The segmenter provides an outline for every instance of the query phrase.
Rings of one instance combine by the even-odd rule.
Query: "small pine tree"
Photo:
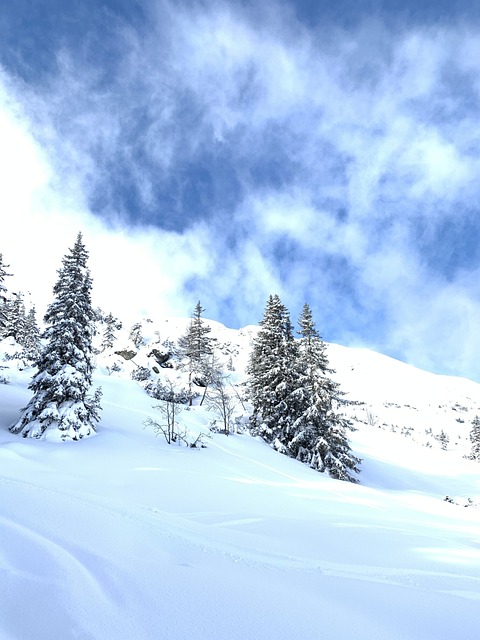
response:
[[[480,460],[480,418],[476,415],[472,423],[472,427],[470,433],[470,440],[472,445],[470,458],[474,460]]]
[[[129,338],[133,343],[136,349],[138,349],[146,344],[146,343],[142,334],[142,326],[139,321],[132,326],[130,331]]]
[[[26,357],[30,360],[35,360],[39,357],[41,344],[40,337],[40,330],[37,323],[35,306],[33,306],[26,315],[24,333],[22,344]]]
[[[203,320],[202,315],[205,310],[199,301],[195,307],[189,326],[184,336],[179,339],[179,346],[183,354],[198,364],[201,365],[205,357],[212,353],[211,339],[209,335],[211,329]]]
[[[439,435],[436,437],[439,442],[441,446],[442,450],[446,451],[448,449],[449,439],[448,435],[445,433],[443,429],[442,429]]]
[[[102,352],[107,349],[111,349],[116,339],[116,332],[122,328],[122,323],[110,313],[104,317],[103,321],[106,326],[102,336],[101,349]]]
[[[211,329],[203,320],[202,315],[205,310],[201,306],[200,300],[196,306],[186,333],[178,340],[178,346],[181,354],[186,361],[181,365],[188,371],[191,405],[193,396],[192,388],[193,382],[206,388],[209,384],[211,373],[211,366],[210,357],[213,352],[211,339],[209,335]]]
[[[47,326],[43,336],[47,341],[36,362],[38,370],[29,387],[34,394],[18,421],[10,428],[11,432],[27,437],[39,438],[47,436],[47,431],[60,440],[77,440],[95,433],[95,424],[99,419],[101,390],[97,389],[93,396],[88,395],[92,382],[93,363],[92,358],[92,341],[96,316],[91,303],[92,280],[87,265],[87,253],[80,232],[74,246],[63,259],[54,290],[55,299],[49,306],[44,319]]]
[[[6,318],[3,333],[4,337],[12,337],[18,344],[23,345],[26,333],[26,313],[24,301],[22,293],[14,292],[11,300],[6,303]]]

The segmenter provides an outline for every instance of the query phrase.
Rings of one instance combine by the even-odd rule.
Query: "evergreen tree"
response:
[[[23,295],[24,294],[15,292],[11,300],[6,303],[6,318],[3,333],[4,337],[13,337],[18,344],[23,345],[26,329],[26,313]]]
[[[251,430],[254,435],[259,435],[278,450],[287,454],[289,444],[295,435],[293,425],[295,421],[299,403],[302,399],[301,387],[302,381],[296,365],[298,354],[288,311],[277,294],[269,297],[259,331],[253,343],[253,347],[247,371],[250,377],[249,386],[250,399],[253,405],[253,412],[251,418]]]
[[[319,370],[324,375],[334,372],[327,367],[329,365],[326,353],[326,346],[324,342],[316,329],[311,310],[308,304],[305,303],[298,321],[299,327],[300,342],[299,357],[302,366],[309,380],[310,384],[313,384],[313,380]]]
[[[107,349],[111,349],[116,339],[115,331],[122,329],[122,323],[110,313],[102,319],[106,326],[102,336],[101,349],[102,352]]]
[[[309,306],[305,304],[299,320],[300,331],[298,332],[301,337],[298,344],[298,365],[303,374],[303,386],[298,396],[298,411],[295,423],[295,436],[289,444],[289,455],[307,464],[311,464],[313,459],[313,447],[318,437],[322,431],[319,407],[320,401],[326,404],[328,398],[326,389],[320,389],[319,383],[319,376],[329,373],[325,344],[317,332]]]
[[[307,464],[321,472],[327,471],[332,478],[356,482],[351,472],[358,472],[359,459],[352,454],[346,434],[351,425],[347,419],[338,412],[339,406],[344,403],[338,384],[331,379],[325,345],[315,328],[310,308],[305,304],[299,321],[301,340],[295,342],[288,312],[277,295],[269,297],[259,332],[254,342],[248,369],[250,380],[250,396],[253,406],[251,421],[251,432],[262,437],[278,450]]]
[[[47,327],[43,335],[47,342],[36,362],[38,370],[29,387],[34,394],[18,421],[9,429],[14,433],[18,433],[25,437],[45,438],[48,431],[53,437],[63,440],[77,440],[95,433],[95,424],[99,419],[101,390],[97,389],[93,396],[88,395],[92,382],[93,363],[92,358],[92,340],[94,332],[95,313],[91,303],[92,280],[87,265],[87,253],[80,232],[74,246],[62,260],[62,266],[58,271],[58,279],[53,290],[55,299],[49,306],[44,319]]]
[[[472,422],[472,427],[470,433],[470,439],[472,447],[471,452],[470,458],[474,460],[480,460],[480,418],[477,415]]]
[[[132,326],[130,331],[129,338],[133,343],[136,349],[138,349],[146,344],[145,340],[142,334],[142,326],[141,322],[137,322]]]
[[[39,357],[41,344],[40,339],[40,331],[37,323],[35,306],[33,306],[26,315],[23,339],[21,343],[24,348],[26,357],[30,360],[35,360]]]
[[[7,271],[9,265],[4,264],[3,260],[3,256],[0,252],[0,338],[4,337],[4,333],[7,320],[7,289],[4,283],[5,277],[12,276]]]
[[[184,336],[179,339],[179,346],[183,354],[201,367],[204,358],[212,353],[211,337],[208,335],[212,330],[203,320],[202,315],[205,310],[199,301],[195,307],[189,326]]]
[[[6,302],[6,319],[3,333],[4,337],[12,337],[19,345],[23,347],[22,356],[27,360],[35,360],[39,357],[40,341],[40,331],[36,322],[35,307],[32,307],[27,314],[22,293],[13,293],[12,297]]]
[[[437,439],[440,443],[442,450],[446,451],[448,448],[449,440],[449,436],[445,433],[443,429],[442,429],[440,433],[437,437]]]
[[[345,401],[337,383],[329,377],[334,371],[330,369],[326,352],[326,346],[316,329],[309,306],[305,304],[299,319],[300,336],[299,347],[299,367],[304,375],[304,386],[300,404],[301,408],[294,426],[295,436],[289,446],[290,454],[320,472],[327,471],[331,477],[342,480],[356,481],[350,472],[358,473],[360,460],[352,454],[346,433],[352,426],[345,417],[338,413],[338,409]]]
[[[181,354],[186,360],[181,366],[188,370],[189,382],[190,406],[192,403],[193,396],[192,385],[195,383],[205,388],[205,391],[212,379],[214,358],[212,359],[213,351],[211,337],[208,335],[212,329],[203,321],[202,315],[205,310],[201,306],[200,300],[194,310],[190,323],[186,332],[178,341],[179,350]]]

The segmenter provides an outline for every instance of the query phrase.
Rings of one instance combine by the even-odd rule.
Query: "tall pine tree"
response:
[[[29,387],[34,394],[18,421],[9,429],[14,433],[18,433],[25,437],[50,437],[61,440],[77,440],[95,433],[95,423],[99,418],[101,390],[97,389],[93,396],[88,394],[92,384],[92,339],[95,331],[94,326],[96,315],[91,303],[92,280],[87,265],[88,255],[80,232],[74,246],[62,260],[62,266],[58,272],[58,280],[53,289],[55,299],[50,305],[44,318],[47,327],[43,336],[47,342],[36,363],[38,370]]]
[[[330,376],[334,371],[330,369],[326,352],[326,346],[316,329],[309,306],[305,304],[299,319],[300,336],[299,347],[299,368],[304,373],[303,403],[294,426],[295,436],[289,447],[292,456],[308,464],[313,468],[321,472],[327,471],[332,478],[357,482],[351,472],[358,473],[360,460],[351,453],[346,431],[352,427],[350,423],[338,410],[344,402],[338,383],[334,382]]]
[[[281,301],[278,295],[271,295],[268,299],[259,331],[255,339],[247,371],[250,377],[250,398],[253,405],[253,412],[251,418],[251,430],[254,435],[259,435],[279,451],[288,454],[288,444],[294,436],[293,425],[296,415],[301,383],[296,365],[298,352],[288,311]]]

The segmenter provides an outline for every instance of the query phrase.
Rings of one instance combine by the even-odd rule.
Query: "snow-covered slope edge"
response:
[[[442,447],[449,451],[454,451],[460,455],[468,455],[470,451],[469,435],[472,421],[480,412],[480,385],[468,379],[432,374],[383,355],[364,349],[354,349],[331,344],[328,349],[332,366],[336,371],[336,378],[347,393],[347,398],[356,404],[347,411],[356,424],[365,424],[401,434],[424,446],[437,448]],[[442,442],[441,435],[442,430],[448,438]]]

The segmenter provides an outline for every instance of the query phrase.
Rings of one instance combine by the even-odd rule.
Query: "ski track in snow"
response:
[[[62,573],[58,570],[57,572],[51,567],[66,567],[69,573],[79,574],[79,578],[84,582],[95,598],[101,598],[102,606],[107,606],[109,601],[95,573],[88,569],[86,565],[80,561],[74,551],[70,550],[63,544],[58,543],[30,528],[0,515],[0,525],[2,529],[2,534],[7,540],[6,532],[12,533],[12,539],[20,550],[28,547],[35,550],[33,554],[23,555],[19,552],[18,548],[9,550],[6,567],[3,571],[15,571],[17,575],[24,576],[39,582],[44,582],[44,577]],[[9,558],[15,558],[15,566],[11,566]],[[49,581],[56,581],[49,577]]]
[[[216,540],[210,526],[207,534],[199,530],[197,521],[214,516],[217,520],[212,529],[249,524],[262,520],[257,518],[218,521],[220,513],[199,511],[177,516],[163,512],[153,507],[145,507],[137,509],[108,506],[97,501],[20,481],[0,478],[0,484],[39,494],[51,495],[104,513],[111,519],[128,520],[137,527],[152,531],[158,536],[167,538],[185,547],[194,547],[202,552],[217,556],[225,560],[264,570],[319,573],[327,577],[396,586],[423,591],[446,593],[467,599],[480,600],[480,579],[470,575],[435,571],[392,568],[381,566],[344,564],[325,561],[319,562],[297,556],[268,552],[264,549],[258,549],[226,543],[225,539]],[[10,529],[17,539],[18,534],[54,560],[54,565],[80,574],[95,597],[101,597],[104,606],[111,606],[111,599],[103,585],[77,556],[75,551],[40,534],[36,531],[0,515],[3,532]],[[32,573],[30,568],[16,566],[16,571],[40,581],[44,575],[52,573],[52,569]],[[412,533],[412,529],[404,530],[393,527],[378,527],[396,532]],[[447,540],[439,536],[440,541]],[[465,589],[468,584],[472,589]],[[269,468],[266,464],[261,467]]]

